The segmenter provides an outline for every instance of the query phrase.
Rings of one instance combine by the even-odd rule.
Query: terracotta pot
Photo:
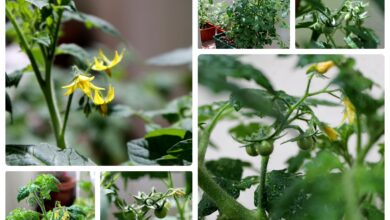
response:
[[[216,30],[217,34],[225,33],[226,31],[219,26],[216,26]]]
[[[51,194],[51,198],[53,198],[49,201],[45,201],[45,206],[46,210],[50,210],[54,208],[55,206],[55,202],[58,201],[64,206],[71,206],[75,200],[76,198],[76,182],[75,178],[64,174],[65,175],[57,176],[57,179],[61,182],[58,186],[58,188],[59,192],[52,192]]]
[[[201,40],[202,42],[212,40],[214,35],[215,35],[216,31],[216,27],[212,24],[208,22],[207,22],[205,26],[206,27],[201,28],[200,30]]]

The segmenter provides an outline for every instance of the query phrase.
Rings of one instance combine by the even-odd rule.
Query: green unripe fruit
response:
[[[157,218],[165,218],[167,215],[169,209],[168,209],[165,204],[164,206],[157,209],[155,209],[154,214]]]
[[[254,145],[252,144],[245,147],[246,148],[246,152],[248,155],[253,157],[258,156],[258,154]]]
[[[262,156],[268,156],[272,153],[274,148],[273,146],[273,142],[267,141],[261,141],[260,143],[256,143],[255,146],[257,153],[258,153]]]
[[[304,137],[306,138],[302,138],[297,141],[298,147],[302,150],[307,150],[311,149],[314,144],[313,138],[309,137]]]

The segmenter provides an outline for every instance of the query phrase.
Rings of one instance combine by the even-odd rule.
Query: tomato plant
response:
[[[112,36],[121,43],[127,44],[118,30],[108,22],[98,17],[79,11],[73,0],[6,0],[7,42],[19,47],[28,59],[28,64],[22,68],[6,74],[6,109],[10,120],[8,125],[12,130],[14,116],[15,110],[19,111],[18,120],[22,117],[19,109],[15,108],[16,101],[22,102],[34,110],[43,105],[47,118],[42,117],[44,122],[49,124],[44,133],[45,142],[40,144],[32,143],[24,144],[29,135],[20,135],[20,130],[11,132],[17,136],[6,145],[6,160],[8,165],[93,165],[105,162],[106,158],[96,162],[94,156],[101,154],[113,154],[114,159],[122,158],[110,163],[132,165],[142,164],[179,165],[187,165],[191,163],[192,148],[191,143],[191,96],[181,92],[173,94],[170,83],[171,79],[157,80],[162,82],[163,86],[150,82],[143,88],[137,84],[137,92],[147,99],[151,94],[165,100],[152,100],[158,104],[150,109],[143,109],[138,95],[133,98],[129,98],[131,92],[124,92],[128,102],[136,102],[140,105],[120,104],[117,98],[123,92],[116,88],[121,72],[116,71],[126,59],[129,49],[126,45],[123,49],[110,52],[99,49],[92,51],[72,43],[62,43],[62,37],[68,29],[63,28],[69,20],[82,22],[86,29],[97,29]],[[156,68],[183,66],[191,63],[191,53],[189,49],[183,49],[175,52],[161,55],[141,63]],[[142,120],[141,133],[137,133],[139,139],[126,133],[121,135],[120,128],[112,124],[113,117],[125,119],[134,118]],[[69,58],[70,65],[60,69],[54,61],[65,55]],[[90,149],[83,149],[84,144],[73,140],[92,135],[98,133],[89,141]],[[27,133],[31,124],[30,119],[23,119],[23,132]],[[22,86],[18,84],[30,74],[34,74],[32,80]],[[70,123],[73,125],[79,123],[83,128],[76,131],[67,128]],[[107,127],[113,137],[99,134]],[[13,95],[14,88],[22,94],[18,97]],[[163,141],[165,145],[157,147],[158,141]],[[99,148],[95,145],[102,145],[102,141],[107,145]],[[185,73],[190,73],[189,68],[183,68]],[[53,143],[46,143],[47,139],[53,139]],[[126,125],[127,131],[134,126]],[[40,137],[34,136],[34,140],[38,141]],[[183,77],[176,77],[180,80],[185,81]],[[121,85],[127,89],[129,85]]]
[[[102,204],[109,206],[109,203],[114,203],[118,211],[113,214],[117,219],[138,220],[150,219],[154,216],[159,219],[170,218],[184,220],[191,219],[191,213],[189,201],[191,200],[192,186],[192,178],[191,173],[183,173],[185,178],[186,188],[176,188],[173,180],[172,173],[168,172],[107,172],[103,174],[101,184],[103,196],[102,199]],[[159,180],[165,184],[167,190],[163,192],[157,190],[153,187],[150,192],[139,191],[137,195],[132,195],[133,201],[131,202],[127,199],[120,196],[119,180],[125,180],[125,185],[130,181],[135,181],[146,177]],[[109,207],[102,207],[102,219],[106,219],[109,214],[103,210]],[[176,210],[178,214],[172,215],[171,209]]]
[[[341,6],[336,9],[328,7],[323,1],[312,1],[304,0],[299,2],[296,13],[296,29],[306,29],[311,31],[311,38],[306,40],[305,44],[298,46],[303,47],[326,48],[377,48],[380,43],[379,37],[372,28],[367,27],[364,23],[369,16],[367,9],[370,3],[359,0],[346,0],[342,1]],[[343,42],[338,42],[336,39],[341,33]],[[383,4],[381,1],[377,1],[378,3]]]
[[[80,219],[90,220],[94,219],[94,201],[92,197],[94,194],[90,187],[86,187],[86,185],[92,185],[84,183],[84,189],[89,189],[90,197],[77,200],[76,203],[69,207],[63,206],[57,200],[55,207],[51,210],[47,210],[44,205],[45,200],[51,200],[51,192],[58,192],[58,188],[59,180],[51,174],[40,174],[32,181],[19,189],[17,197],[18,202],[26,200],[30,206],[38,206],[42,212],[39,212],[18,208],[9,213],[6,218],[8,220],[20,220],[24,219],[37,220],[41,219],[48,220],[54,220],[73,219],[82,220]],[[88,198],[92,198],[92,201],[89,201]]]
[[[284,1],[264,0],[240,0],[234,2],[227,10],[229,25],[229,29],[226,35],[233,40],[236,47],[241,48],[262,48],[266,45],[271,45],[276,40],[281,48],[288,47],[279,37],[276,29],[281,27],[285,28],[289,25],[283,20],[288,16],[289,6],[289,1],[283,0]]]
[[[218,211],[218,219],[264,220],[269,219],[384,219],[384,90],[356,66],[364,61],[341,55],[302,55],[293,58],[297,61],[295,74],[302,74],[306,80],[295,87],[303,91],[300,95],[292,95],[277,83],[273,84],[260,65],[253,66],[235,56],[219,55],[200,55],[199,60],[199,83],[215,93],[230,93],[230,98],[202,105],[198,109],[199,132],[198,167],[198,181],[203,194],[198,205],[198,217],[202,219]],[[285,143],[295,148],[297,153],[290,153],[282,169],[275,169],[270,165],[269,161],[280,161],[277,153],[287,151]],[[333,108],[344,109],[344,115],[335,115],[338,125],[331,125],[318,110]],[[239,147],[240,157],[248,160],[236,158],[239,153],[217,159],[207,160],[211,148],[222,154],[231,147]],[[281,71],[283,81],[295,77],[290,66],[279,63],[284,57],[279,57],[271,64],[277,66],[276,71]],[[228,129],[224,128],[232,138],[233,142],[212,140],[213,132],[227,125],[234,127]],[[254,209],[242,203],[241,193],[252,189],[254,193],[252,198]],[[258,155],[250,149],[248,156],[244,152],[255,145]],[[262,64],[262,58],[251,59],[252,63]],[[367,154],[377,154],[373,158]],[[256,174],[247,175],[251,172]]]

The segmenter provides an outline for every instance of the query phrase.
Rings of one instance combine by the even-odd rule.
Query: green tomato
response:
[[[259,142],[261,143],[256,143],[255,146],[257,153],[258,153],[262,156],[268,156],[272,153],[274,148],[273,146],[273,142],[264,140],[264,141]]]
[[[311,137],[306,137],[302,138],[297,141],[298,147],[302,150],[307,150],[311,149],[314,144],[313,138]]]
[[[253,157],[258,156],[258,154],[254,145],[252,144],[245,147],[246,148],[246,152],[248,155]]]
[[[157,209],[155,209],[154,214],[156,217],[162,219],[160,218],[164,218],[166,217],[168,212],[168,208],[164,205],[164,206]]]

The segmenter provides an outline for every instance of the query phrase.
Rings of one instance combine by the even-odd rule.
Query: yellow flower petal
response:
[[[356,118],[356,110],[354,106],[350,100],[349,101],[348,97],[346,97],[343,99],[343,103],[345,107],[344,112],[344,116],[342,121],[348,120],[349,123],[352,124],[355,122]]]
[[[106,99],[105,102],[105,103],[109,103],[110,102],[114,99],[115,95],[115,93],[114,88],[110,85],[108,90],[108,94]]]
[[[101,71],[108,70],[112,68],[118,64],[123,58],[125,50],[122,50],[121,54],[119,56],[118,51],[115,51],[115,55],[113,60],[111,61],[106,57],[102,50],[99,50],[99,56],[94,58],[94,64],[92,67],[93,70],[97,71]]]
[[[324,132],[328,137],[331,141],[335,141],[337,140],[339,135],[336,130],[328,126],[325,126],[323,129]]]
[[[321,74],[323,74],[327,72],[328,72],[328,70],[335,66],[334,62],[332,61],[324,61],[326,62],[321,62],[317,64],[316,65],[316,71]]]
[[[106,66],[96,58],[94,58],[94,64],[91,69],[97,71],[103,71],[107,69],[107,66]]]
[[[105,103],[105,102],[99,91],[98,92],[96,89],[95,94],[93,98],[93,103],[96,105],[101,105]]]

